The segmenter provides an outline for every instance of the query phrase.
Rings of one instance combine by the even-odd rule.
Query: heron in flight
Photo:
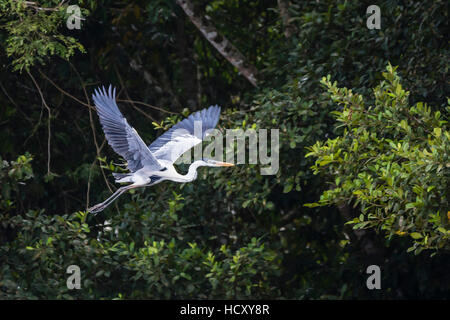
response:
[[[112,149],[125,159],[130,173],[112,173],[117,183],[131,183],[121,187],[103,202],[88,209],[92,214],[102,211],[123,193],[129,189],[154,185],[165,180],[169,180],[181,183],[193,181],[197,178],[197,169],[202,166],[216,167],[233,166],[233,164],[209,159],[196,160],[190,166],[187,175],[179,174],[174,167],[174,162],[185,152],[201,142],[210,129],[214,129],[218,122],[220,114],[220,107],[216,105],[194,113],[187,118],[179,122],[159,137],[151,144],[147,146],[138,134],[135,129],[130,126],[125,118],[121,113],[115,101],[116,91],[110,85],[108,92],[104,87],[95,91],[93,98],[100,121],[107,140]],[[194,135],[194,124],[198,120],[201,125],[201,136]]]

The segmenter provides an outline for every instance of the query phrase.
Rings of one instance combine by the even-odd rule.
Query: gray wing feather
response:
[[[173,163],[185,152],[201,142],[210,129],[215,128],[219,119],[221,110],[219,106],[215,105],[192,114],[187,118],[179,122],[155,140],[149,147],[150,151],[154,154],[157,159],[170,161]],[[201,132],[195,132],[196,121],[201,124]]]
[[[110,86],[107,93],[105,88],[95,90],[93,97],[98,115],[108,142],[113,149],[127,161],[127,166],[130,171],[134,172],[146,166],[155,171],[162,169],[161,165],[145,144],[137,133],[135,129],[130,126],[119,110],[115,100],[115,96],[116,90]]]

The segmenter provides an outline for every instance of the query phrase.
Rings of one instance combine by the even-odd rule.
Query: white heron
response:
[[[88,209],[89,212],[96,213],[102,211],[123,193],[128,190],[135,188],[149,186],[159,183],[165,180],[169,180],[181,183],[193,181],[197,176],[197,169],[202,166],[216,167],[231,166],[234,164],[208,159],[195,160],[190,166],[187,175],[179,174],[175,169],[173,164],[182,154],[194,146],[202,142],[203,138],[208,134],[208,130],[215,128],[218,122],[220,114],[220,107],[216,105],[192,114],[187,118],[177,123],[148,146],[143,141],[134,128],[130,126],[125,118],[121,113],[115,101],[115,90],[110,86],[107,92],[105,88],[95,90],[93,97],[97,112],[107,140],[113,150],[125,159],[130,173],[113,173],[117,183],[131,183],[121,187],[103,202]],[[194,136],[194,124],[197,120],[201,122],[201,137]]]

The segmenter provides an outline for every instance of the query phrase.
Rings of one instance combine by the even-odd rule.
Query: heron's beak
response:
[[[219,166],[229,167],[234,166],[234,164],[225,162],[218,163]]]

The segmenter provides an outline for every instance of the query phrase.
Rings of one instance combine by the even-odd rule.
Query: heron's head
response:
[[[204,163],[201,165],[212,167],[229,167],[234,166],[234,164],[225,162],[223,162],[211,159],[205,158],[204,157],[201,161]]]

